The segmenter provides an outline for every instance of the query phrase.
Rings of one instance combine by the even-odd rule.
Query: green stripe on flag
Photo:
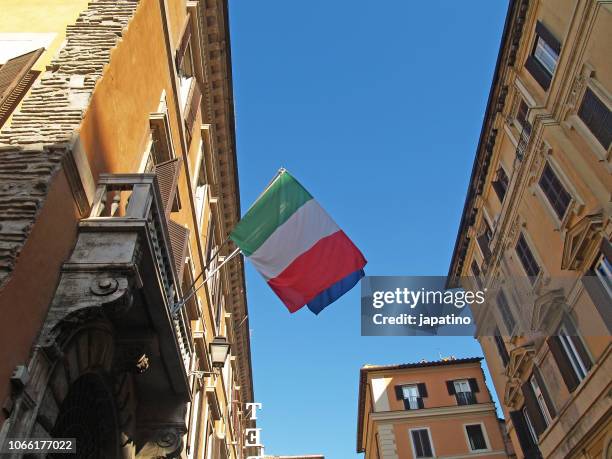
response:
[[[230,237],[247,257],[257,250],[276,229],[288,220],[290,216],[306,202],[312,199],[312,196],[286,171],[281,174],[256,202],[231,232]]]

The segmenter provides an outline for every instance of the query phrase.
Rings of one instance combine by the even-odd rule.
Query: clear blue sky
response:
[[[314,195],[369,259],[367,275],[446,275],[449,265],[498,50],[507,4],[500,0],[445,1],[281,0],[230,0],[230,16],[239,172],[243,212],[253,202],[280,166],[286,167]],[[247,283],[256,399],[264,404],[258,420],[267,454],[324,453],[327,459],[355,458],[357,402],[359,368],[366,363],[383,364],[437,359],[439,354],[462,357],[483,355],[477,342],[470,337],[378,338],[360,336],[359,288],[354,289],[315,318],[306,308],[291,316],[253,268],[247,264]]]

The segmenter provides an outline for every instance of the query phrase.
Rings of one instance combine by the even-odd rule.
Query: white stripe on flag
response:
[[[337,225],[319,204],[312,198],[304,204],[283,224],[274,231],[270,236],[249,258],[263,277],[267,280],[275,277],[291,264],[298,256],[307,251],[321,239],[340,230]]]

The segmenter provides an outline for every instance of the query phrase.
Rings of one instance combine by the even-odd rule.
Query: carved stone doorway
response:
[[[81,376],[72,383],[66,396],[61,405],[52,433],[53,438],[76,438],[77,457],[87,459],[115,459],[120,457],[120,435],[116,409],[111,389],[104,376],[96,373],[88,373]]]

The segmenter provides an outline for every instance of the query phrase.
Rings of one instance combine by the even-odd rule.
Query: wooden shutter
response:
[[[534,442],[528,429],[526,421],[521,411],[517,410],[509,413],[521,447],[525,459],[538,459],[541,457],[538,446]]]
[[[485,262],[489,260],[491,256],[491,252],[489,246],[489,241],[486,232],[477,237],[477,241],[483,255]]]
[[[478,393],[479,391],[479,387],[475,378],[469,378],[468,381],[470,388],[473,393]]]
[[[578,377],[572,367],[568,357],[565,352],[558,336],[552,336],[547,339],[547,343],[555,361],[556,362],[561,374],[567,388],[570,393],[575,390],[579,383]]]
[[[454,381],[446,381],[447,388],[449,396],[450,395],[455,395],[455,390]]]
[[[525,402],[525,406],[537,435],[539,436],[546,428],[546,423],[542,413],[540,409],[532,387],[529,380],[522,385],[522,391],[524,398]]]
[[[417,399],[417,405],[419,409],[423,409],[424,407],[424,402],[423,398],[419,396]]]
[[[155,171],[157,178],[162,201],[161,205],[166,217],[171,212],[173,203],[176,195],[178,179],[180,171],[180,158],[174,158],[174,159],[161,163],[155,166]]]
[[[187,252],[189,236],[189,229],[169,219],[167,222],[168,224],[168,230],[170,238],[171,249],[177,275],[177,279],[180,281],[182,280]]]
[[[36,50],[8,60],[0,69],[0,126],[6,121],[32,84],[40,72],[35,71],[31,71],[32,66],[44,51],[44,47]]]
[[[403,394],[402,385],[396,385],[395,387],[396,399],[399,400],[404,400]]]
[[[506,346],[498,328],[496,327],[494,338],[497,348],[498,352],[503,363],[504,367],[506,367],[509,361],[509,355]]]
[[[177,70],[181,68],[182,62],[186,52],[191,36],[191,16],[188,12],[188,15],[180,42],[176,52],[176,64]]]
[[[187,107],[187,111],[185,115],[185,122],[189,140],[189,145],[192,134],[193,127],[196,120],[197,113],[201,103],[202,95],[198,81],[194,79],[193,83],[190,90]]]
[[[553,403],[549,393],[546,385],[545,385],[540,373],[539,368],[534,366],[533,373],[544,399],[547,408],[551,417],[551,418],[555,418],[557,414]]]
[[[427,389],[425,383],[419,383],[417,384],[419,395],[419,396],[424,398],[428,397],[428,394]]]

